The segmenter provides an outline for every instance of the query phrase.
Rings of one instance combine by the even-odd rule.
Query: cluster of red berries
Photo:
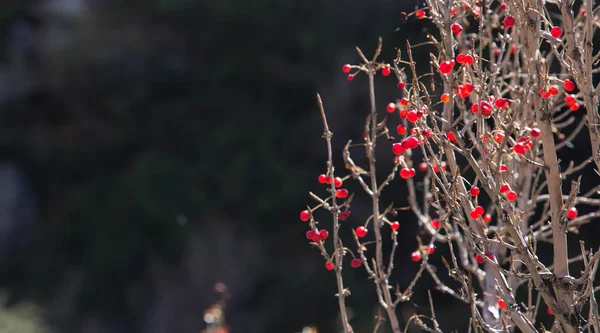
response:
[[[422,258],[422,254],[421,250],[417,250],[411,253],[411,260],[414,262],[419,262]],[[423,251],[427,251],[428,254],[433,254],[435,250],[435,246],[433,245],[428,245],[423,248]]]
[[[318,242],[327,239],[329,235],[328,231],[324,229],[320,230],[310,230],[306,231],[305,236],[308,239],[313,241],[314,242]]]

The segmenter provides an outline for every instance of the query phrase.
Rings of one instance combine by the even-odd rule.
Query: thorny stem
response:
[[[335,261],[334,266],[338,292],[338,300],[344,333],[352,333],[353,331],[349,323],[346,309],[345,300],[346,292],[343,284],[342,273],[342,268],[343,246],[339,238],[339,208],[336,201],[335,193],[335,189],[333,159],[331,139],[333,135],[329,128],[321,97],[317,93],[317,99],[324,127],[324,132],[323,136],[326,140],[328,155],[328,174],[331,180],[332,199],[331,210],[333,217],[333,233],[334,255]]]

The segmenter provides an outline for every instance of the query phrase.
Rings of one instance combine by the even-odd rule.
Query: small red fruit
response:
[[[490,261],[495,261],[494,255],[492,253],[488,252],[486,252],[485,255]]]
[[[351,267],[356,268],[360,267],[362,265],[362,261],[358,258],[355,258],[351,260]]]
[[[503,21],[504,25],[505,28],[508,29],[514,26],[515,22],[515,18],[512,16],[506,16]]]
[[[485,261],[482,256],[481,256],[478,254],[476,254],[475,257],[477,263],[481,264],[485,262]]]
[[[502,193],[508,192],[510,189],[509,185],[507,183],[503,183],[503,185],[502,183],[499,189],[499,192]]]
[[[575,85],[574,82],[568,79],[567,79],[563,81],[563,86],[565,90],[569,92],[575,89]]]
[[[314,237],[315,233],[313,230],[308,230],[307,232],[306,230],[305,237],[310,240],[311,239]]]
[[[490,117],[492,113],[493,109],[491,104],[485,101],[481,101],[483,102],[480,102],[480,108],[481,114],[485,117]]]
[[[300,217],[301,221],[305,222],[309,220],[310,215],[308,210],[305,210],[300,212]]]
[[[419,19],[423,19],[425,16],[425,11],[421,10],[418,10],[415,14],[415,16]]]
[[[503,173],[508,171],[508,169],[506,165],[502,164],[500,167],[500,172]]]
[[[400,89],[404,89],[406,85],[404,82],[400,81],[399,83],[398,81],[397,88]]]
[[[550,315],[553,315],[553,311],[548,307],[547,309],[547,313]]]
[[[448,132],[447,135],[448,140],[452,142],[455,142],[456,141],[456,137],[455,137],[454,133],[450,132]]]
[[[578,216],[578,212],[576,208],[574,206],[567,211],[567,217],[570,219],[574,219]]]
[[[513,148],[514,152],[520,155],[524,154],[525,150],[525,146],[521,143],[517,143]]]
[[[534,138],[536,138],[540,136],[541,134],[541,132],[539,128],[532,128],[530,131],[531,136]]]
[[[344,221],[350,216],[351,212],[350,210],[348,210],[340,212],[339,216],[339,220]]]
[[[322,174],[318,176],[318,182],[322,184],[326,184],[327,183],[327,179],[328,177],[324,174]]]
[[[385,66],[382,70],[382,75],[385,76],[389,76],[391,72],[391,69],[390,68],[386,66],[386,68]]]
[[[357,237],[361,238],[367,236],[365,235],[369,232],[368,231],[365,227],[361,226],[357,228],[356,228],[355,232],[356,232]]]
[[[435,246],[434,245],[430,245],[427,247],[428,253],[429,254],[433,254],[435,250]]]
[[[463,64],[464,63],[465,55],[461,53],[456,56],[456,62],[460,64]]]
[[[443,93],[445,94],[442,94],[440,98],[443,103],[448,103],[450,101],[450,97],[448,93]]]
[[[417,138],[412,136],[410,137],[403,141],[405,141],[408,148],[413,149],[417,148],[419,144],[419,142]]]
[[[395,221],[390,224],[390,228],[394,231],[397,231],[398,230],[400,226],[399,222]]]
[[[399,174],[401,178],[406,179],[411,177],[411,170],[408,168],[404,168],[400,170]]]
[[[517,198],[517,193],[514,191],[509,191],[506,195],[507,200],[512,201],[516,200]]]
[[[451,25],[451,29],[454,34],[457,35],[461,33],[463,29],[461,25],[456,23],[454,23]]]
[[[330,271],[332,271],[334,269],[334,265],[330,262],[326,262],[325,265],[326,269]]]
[[[562,35],[563,31],[560,27],[556,26],[555,25],[552,29],[551,27],[550,33],[554,38],[558,38]]]
[[[352,81],[354,79],[354,75],[353,74],[349,74],[347,77],[348,82],[349,81]]]
[[[408,100],[407,98],[403,98],[400,100],[400,104],[403,108],[404,107],[408,106]]]
[[[439,229],[441,226],[441,222],[439,220],[435,219],[434,219],[432,220],[431,221],[431,226],[435,229]]]
[[[449,61],[445,61],[439,64],[439,69],[442,74],[449,74],[452,70],[453,66],[451,62]]]
[[[324,230],[320,230],[319,235],[322,240],[323,240],[327,239],[329,235],[328,231],[323,229]]]
[[[501,298],[498,302],[498,307],[504,310],[505,312],[507,309],[507,307],[505,303]]]
[[[421,260],[421,255],[420,251],[414,251],[411,255],[411,259],[413,262],[417,262]]]
[[[334,182],[334,186],[337,188],[341,187],[343,183],[343,180],[339,177],[335,177]]]
[[[572,111],[577,111],[580,107],[581,106],[577,103],[574,103],[569,106]]]
[[[343,199],[347,197],[349,193],[347,189],[340,189],[336,190],[335,194],[337,198]]]
[[[480,189],[478,187],[474,186],[472,188],[471,186],[470,192],[471,196],[476,197],[479,195],[480,191]]]
[[[344,66],[343,64],[342,71],[345,73],[349,73],[351,70],[351,65],[349,64],[345,64]]]
[[[312,241],[316,243],[316,242],[320,242],[321,240],[320,236],[318,232],[315,232],[312,238]]]
[[[386,107],[387,112],[390,113],[394,112],[396,109],[396,104],[394,103],[389,103]]]
[[[405,149],[401,143],[394,143],[392,146],[392,152],[396,155],[401,155],[404,151]]]
[[[397,133],[400,135],[405,135],[407,131],[407,130],[406,126],[405,126],[401,124],[397,126]]]
[[[472,55],[468,54],[466,54],[464,60],[464,64],[468,66],[471,65],[472,65],[474,60]]]
[[[484,222],[486,223],[490,223],[492,219],[492,218],[490,214],[485,214],[483,217]]]

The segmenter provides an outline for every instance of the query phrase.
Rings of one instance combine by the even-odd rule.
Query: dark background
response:
[[[336,332],[337,310],[334,275],[324,269],[322,257],[304,238],[306,228],[297,215],[309,202],[308,191],[321,191],[316,176],[325,171],[326,152],[315,96],[320,91],[330,118],[339,170],[341,150],[347,139],[358,140],[368,108],[366,77],[360,76],[349,84],[340,66],[360,62],[353,47],[357,45],[370,55],[379,36],[384,37],[384,58],[390,60],[407,37],[415,44],[424,40],[427,23],[410,20],[402,25],[399,12],[414,10],[416,1],[257,0],[253,1],[134,0],[125,2],[106,0],[5,0],[0,3],[0,170],[2,205],[0,215],[0,283],[6,293],[5,308],[31,301],[38,306],[45,326],[60,332],[93,332],[120,333],[199,332],[204,328],[203,311],[222,297],[213,290],[217,281],[227,285],[226,321],[232,332],[299,332],[306,325],[315,325],[322,332]],[[374,287],[363,272],[346,270],[346,282],[353,294],[348,300],[356,332],[370,332],[376,310]],[[415,246],[416,221],[411,214],[400,215],[402,230],[395,279],[404,289],[418,267],[408,259]],[[469,311],[434,291],[442,328],[464,330]],[[432,282],[424,278],[414,300],[398,309],[405,321],[414,311],[428,313],[423,291]],[[395,78],[377,78],[379,108],[398,97]],[[357,195],[348,224],[357,227],[367,215],[367,203]],[[406,206],[404,185],[394,183],[385,199]],[[440,260],[442,249],[430,259],[440,268],[440,276],[446,276]],[[416,59],[428,59],[428,49],[422,48]],[[382,158],[382,171],[388,162]]]

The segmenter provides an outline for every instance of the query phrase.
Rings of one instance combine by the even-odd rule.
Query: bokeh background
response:
[[[326,154],[315,96],[320,91],[330,118],[339,169],[341,150],[347,139],[359,140],[368,105],[366,79],[360,76],[349,84],[341,70],[342,63],[359,63],[353,46],[360,45],[368,54],[375,48],[378,35],[384,37],[384,58],[391,59],[407,37],[415,43],[425,40],[426,23],[411,20],[402,25],[399,12],[415,10],[417,1],[253,0],[2,0],[0,8],[0,332],[171,333],[199,333],[206,328],[205,311],[221,300],[230,333],[293,333],[311,325],[321,332],[338,331],[334,275],[326,271],[318,251],[309,247],[298,212],[309,203],[308,190],[321,191],[315,177],[324,171]],[[362,271],[347,271],[346,281],[353,294],[348,300],[356,332],[370,332],[377,312],[374,287]],[[394,281],[405,287],[417,268],[407,255],[415,249],[416,220],[409,213],[400,216],[402,235]],[[446,329],[464,329],[468,310],[434,292],[439,318]],[[416,311],[428,312],[423,291],[432,284],[426,278],[418,289],[414,300],[398,309],[404,320]],[[399,95],[394,78],[378,78],[378,103],[382,106]],[[348,224],[357,226],[369,208],[357,196]],[[405,205],[403,185],[393,185],[386,199]],[[430,259],[442,270],[440,254]],[[416,56],[427,60],[427,48]]]

